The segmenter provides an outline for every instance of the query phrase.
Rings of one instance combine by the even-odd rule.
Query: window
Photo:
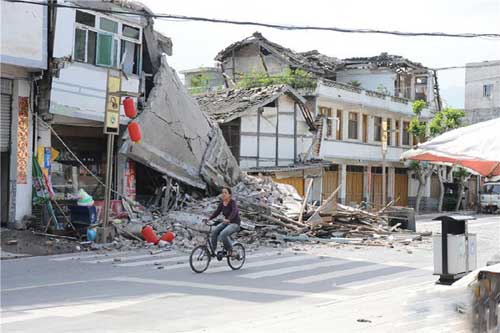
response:
[[[140,66],[139,61],[140,49],[140,45],[132,42],[121,40],[121,57],[123,64],[123,68],[122,68],[125,73],[129,73],[138,74]]]
[[[100,29],[113,33],[117,33],[118,31],[118,23],[114,21],[105,18],[101,18],[100,21]]]
[[[348,134],[348,138],[351,139],[357,139],[358,137],[358,114],[354,112],[350,112],[349,115]]]
[[[500,194],[500,184],[487,184],[483,186],[483,194]]]
[[[368,142],[368,116],[365,114],[363,114],[362,117],[362,128],[363,142],[366,143]]]
[[[320,107],[320,114],[325,117],[326,117],[326,134],[328,138],[332,138],[333,136],[334,116],[333,118],[332,108]]]
[[[491,97],[492,95],[493,88],[493,84],[486,84],[484,85],[483,86],[483,97]]]
[[[94,15],[84,12],[77,10],[76,13],[76,17],[75,21],[78,23],[92,27],[95,27],[95,15]]]
[[[400,134],[400,122],[401,121],[397,120],[395,122],[395,146],[399,146]]]
[[[74,58],[76,61],[80,61],[84,62],[86,59],[85,50],[86,52],[86,44],[87,32],[86,30],[76,29],[75,32],[75,41],[74,54]]]
[[[141,67],[141,44],[128,39],[140,40],[141,29],[123,24],[121,32],[118,22],[99,14],[95,15],[80,11],[77,11],[75,22],[74,60],[100,66],[117,68],[122,64],[124,72],[131,74],[139,74]]]
[[[342,140],[342,129],[343,123],[342,110],[337,110],[337,118],[336,135],[336,139],[338,140]]]
[[[418,100],[422,100],[427,101],[427,77],[416,77],[415,88],[415,99]]]
[[[409,122],[404,121],[403,124],[403,145],[410,145],[410,139],[409,126]]]
[[[139,40],[140,34],[140,30],[137,28],[132,27],[127,25],[123,25],[122,32],[123,36],[134,39]]]
[[[95,65],[96,40],[96,33],[88,30],[84,30],[77,28],[75,31],[75,36],[74,59],[77,61],[90,63]]]
[[[382,118],[380,117],[374,117],[374,141],[379,141],[380,143],[382,136]]]
[[[113,39],[112,35],[98,33],[97,38],[97,47],[96,64],[109,67],[112,66],[113,58],[112,52],[113,48],[112,43],[113,45]]]
[[[387,120],[387,144],[388,146],[391,145],[392,141],[391,140],[391,128],[392,130],[391,125],[392,121],[389,117]]]

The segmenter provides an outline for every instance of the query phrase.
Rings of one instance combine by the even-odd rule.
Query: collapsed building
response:
[[[226,144],[219,127],[202,112],[194,99],[187,93],[174,70],[167,65],[166,55],[172,55],[172,40],[154,29],[153,13],[141,3],[126,1],[85,1],[73,0],[60,2],[41,11],[42,7],[31,4],[17,4],[33,14],[39,27],[45,22],[49,27],[47,34],[47,70],[40,72],[32,88],[33,102],[28,111],[33,113],[33,122],[29,119],[26,139],[33,138],[30,154],[26,156],[24,175],[29,191],[9,204],[23,206],[22,213],[13,214],[9,218],[20,220],[32,214],[46,226],[52,214],[63,222],[69,213],[66,206],[74,203],[75,194],[83,188],[94,200],[101,218],[103,205],[106,165],[113,161],[112,198],[118,202],[123,196],[150,205],[161,191],[165,192],[165,186],[205,194],[221,187],[235,185],[240,177],[240,169]],[[106,135],[103,130],[108,86],[108,76],[110,72],[119,74],[119,95],[132,97],[138,110],[136,121],[140,124],[143,135],[140,143],[131,143],[126,133],[129,120],[125,115],[123,105],[119,105],[119,126],[111,162],[107,157]],[[40,175],[31,188],[32,171],[40,167]],[[53,214],[48,212],[46,203],[49,196],[54,202]],[[32,206],[31,193],[44,196]],[[47,187],[48,191],[39,192],[40,187]],[[43,15],[49,19],[38,21]],[[25,24],[19,21],[15,25]]]

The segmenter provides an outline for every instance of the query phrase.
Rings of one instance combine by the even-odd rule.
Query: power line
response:
[[[440,37],[463,38],[483,38],[487,37],[494,38],[500,38],[500,34],[494,33],[455,33],[433,32],[408,32],[373,29],[353,29],[334,27],[310,26],[303,26],[276,24],[251,21],[240,21],[224,19],[216,19],[203,17],[179,15],[167,14],[152,14],[145,11],[143,13],[126,11],[99,9],[90,7],[58,4],[49,4],[52,6],[63,8],[68,8],[89,10],[102,13],[137,16],[160,19],[173,19],[183,21],[194,21],[221,24],[228,24],[246,26],[255,26],[285,30],[306,30],[327,31],[345,33],[372,34],[381,34],[405,37]],[[12,3],[21,3],[46,6],[50,6],[47,2],[43,3],[39,2],[24,0],[3,0]]]

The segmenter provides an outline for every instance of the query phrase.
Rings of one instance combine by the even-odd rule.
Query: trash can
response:
[[[476,234],[468,234],[467,221],[476,219],[471,216],[452,215],[450,216],[445,216],[436,217],[434,220],[441,221],[441,234],[435,234],[433,237],[433,249],[434,275],[439,275],[440,277],[436,283],[441,284],[450,285],[457,280],[476,268],[477,261],[476,244]]]

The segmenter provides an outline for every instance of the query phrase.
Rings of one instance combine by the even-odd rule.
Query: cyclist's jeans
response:
[[[216,227],[211,236],[211,241],[214,253],[217,247],[218,241],[222,240],[224,246],[227,251],[232,251],[232,242],[229,236],[233,234],[240,230],[240,225],[232,223],[228,224],[222,223]]]

